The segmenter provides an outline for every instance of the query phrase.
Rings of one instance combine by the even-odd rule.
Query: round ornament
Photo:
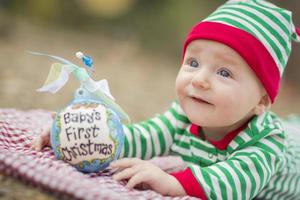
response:
[[[51,144],[56,158],[64,161],[76,167],[79,171],[86,172],[97,172],[106,168],[110,162],[118,158],[124,142],[124,134],[121,122],[117,114],[106,105],[100,101],[91,100],[90,98],[85,100],[75,100],[59,112],[57,114],[52,126],[51,135]]]
[[[122,125],[131,122],[128,116],[124,111],[116,102],[110,92],[107,80],[105,79],[98,81],[93,80],[91,76],[94,71],[93,61],[91,57],[85,55],[81,52],[77,52],[76,56],[81,59],[84,65],[83,67],[78,66],[71,62],[63,58],[53,55],[36,52],[29,52],[35,55],[47,56],[60,62],[52,64],[49,74],[43,86],[36,91],[55,93],[59,91],[68,81],[70,73],[80,82],[80,86],[75,92],[74,97],[70,104],[58,112],[53,122],[50,134],[51,144],[56,158],[64,161],[72,165],[82,172],[97,172],[103,170],[108,166],[110,162],[118,158],[124,143],[124,134]]]

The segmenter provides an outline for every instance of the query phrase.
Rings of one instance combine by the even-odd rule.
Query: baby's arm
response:
[[[41,134],[35,138],[33,140],[31,144],[31,148],[37,151],[39,151],[43,149],[44,147],[52,145],[50,143],[50,132],[51,126],[47,127],[44,127]],[[57,112],[51,112],[51,117],[53,120]],[[52,124],[50,123],[49,123],[50,125]]]
[[[284,149],[283,144],[283,139],[275,134],[262,139],[254,145],[235,151],[227,160],[204,167],[194,164],[191,165],[184,171],[172,174],[182,185],[188,195],[199,197],[202,199],[216,199],[220,200],[225,199],[254,199],[267,185],[271,178],[281,170],[283,166],[283,153]],[[268,146],[271,144],[275,147],[272,149]],[[274,144],[278,145],[276,148]]]
[[[137,123],[124,126],[125,137],[124,146],[120,155],[120,158],[125,157],[131,157],[140,158],[143,160],[147,160],[152,158],[156,156],[162,156],[170,154],[171,149],[171,145],[173,144],[175,132],[177,128],[179,122],[181,119],[178,102],[174,101],[169,109],[165,112],[147,120]]]

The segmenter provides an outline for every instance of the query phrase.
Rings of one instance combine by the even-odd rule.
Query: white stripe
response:
[[[254,194],[257,194],[258,192],[260,184],[261,185],[259,177],[260,176],[255,166],[255,162],[254,164],[253,161],[249,158],[246,156],[240,156],[243,161],[245,161],[245,162],[250,170],[249,173],[251,173],[253,176],[255,180],[256,185]]]
[[[288,33],[285,33],[283,29],[278,25],[276,24],[272,18],[269,18],[269,16],[265,15],[258,11],[250,7],[245,6],[245,5],[240,4],[238,5],[222,6],[222,8],[240,8],[245,10],[249,10],[250,12],[255,14],[257,16],[263,20],[276,30],[284,39],[284,40],[288,42],[290,40],[287,36]],[[290,30],[290,26],[288,22],[288,27],[283,24],[286,28],[288,30]]]
[[[280,130],[284,130],[282,123],[278,120],[276,120],[275,123]],[[273,121],[274,121],[274,120],[273,119]]]
[[[201,157],[206,160],[208,160],[212,162],[216,162],[217,161],[217,157],[215,156],[212,157],[214,158],[209,158],[209,153],[206,151],[204,151],[200,149],[193,146],[190,147],[192,148],[190,148],[193,154],[199,157]]]
[[[268,126],[270,129],[274,129],[275,128],[274,121],[271,116],[272,115],[267,115],[266,120],[268,122]]]
[[[168,112],[165,112],[164,116],[170,121],[171,121],[172,126],[175,128],[178,126],[178,128],[186,128],[189,124],[190,126],[190,123],[186,123],[180,120],[176,119],[174,115],[173,115],[171,111],[166,111]]]
[[[181,135],[176,133],[174,139],[178,141],[184,142],[188,144],[190,143],[190,138],[189,137],[185,135]]]
[[[229,144],[229,148],[230,147],[234,150],[235,149],[240,145],[234,140],[232,140]]]
[[[228,163],[224,162],[222,165],[231,175],[233,179],[234,183],[234,186],[231,187],[235,187],[237,191],[237,199],[242,199],[241,192],[242,191],[241,184],[238,178],[237,179],[238,175],[232,168]]]
[[[206,180],[204,178],[200,169],[201,168],[195,165],[192,165],[191,168],[193,168],[194,171],[197,178],[201,185],[203,190],[207,193],[208,193],[208,196],[207,194],[208,200],[211,195],[211,189],[209,185],[207,183],[206,185]]]
[[[180,120],[176,119],[174,115],[173,115],[171,111],[167,111],[164,115],[170,122],[171,120],[171,123],[174,128],[178,127],[179,128],[186,128],[189,124],[190,126],[190,123],[186,123]]]
[[[254,33],[259,38],[263,38],[263,37],[256,29],[252,29],[248,26],[252,26],[248,24],[250,23],[245,24],[246,22],[238,20],[238,18],[230,17],[228,16],[230,15],[219,15],[211,17],[210,17],[206,19],[205,20],[217,22],[225,24],[231,26],[235,26],[226,22],[221,20],[217,20],[216,18],[221,17],[225,17],[230,18],[236,21],[238,21],[246,26],[251,29]],[[269,52],[274,60],[277,66],[280,66],[278,70],[279,70],[280,74],[281,75],[282,75],[283,69],[282,65],[276,54],[271,46],[267,41],[266,43],[264,38],[263,40],[261,40],[269,51]]]
[[[268,196],[274,192],[271,191],[269,191],[273,189],[275,185],[275,181],[278,176],[273,176],[270,180],[266,189],[265,191],[265,188],[262,192],[266,193],[263,195],[266,196],[267,195]]]
[[[246,189],[245,194],[245,199],[250,199],[251,189],[253,187],[251,183],[251,181],[249,177],[244,171],[239,162],[240,161],[232,160],[232,162],[235,166],[237,169],[241,169],[239,171],[243,176],[243,177],[245,180]]]
[[[273,59],[274,59],[277,66],[280,66],[279,69],[281,75],[283,71],[283,69],[282,65],[275,52],[273,48],[266,40],[256,28],[255,28],[249,23],[236,17],[228,15],[222,14],[217,14],[219,15],[209,17],[206,19],[205,20],[218,22],[232,26],[235,26],[233,25],[216,18],[228,18],[238,22],[249,28],[260,40],[267,48]],[[275,39],[274,36],[273,38]]]
[[[259,151],[255,151],[260,154],[262,155],[260,156],[264,158],[264,161],[267,165],[270,164],[269,167],[270,165],[270,171],[268,170],[271,176],[272,176],[275,170],[275,166],[276,156],[272,154],[270,154],[271,160],[271,165],[263,153]]]
[[[266,0],[260,1],[262,0],[254,0],[256,1],[252,2],[253,5],[258,6],[262,8],[266,9],[266,7],[269,9],[271,8],[276,9],[278,9],[278,7],[270,3],[265,2],[264,4],[264,1]],[[265,6],[267,6],[265,7],[264,7],[258,4],[261,4]]]
[[[257,5],[261,8],[272,14],[274,16],[285,25],[285,26],[290,32],[290,22],[285,19],[282,15],[277,12],[279,11],[273,11],[272,9],[268,9],[259,5]],[[262,1],[259,2],[259,3],[268,7],[271,7],[270,4],[266,4],[266,2]],[[279,8],[275,6],[274,8],[277,9]]]
[[[173,151],[179,153],[177,154],[181,154],[188,157],[191,157],[191,153],[190,150],[183,148],[179,146],[175,143],[171,146],[171,148]]]
[[[190,137],[186,135],[175,134],[174,139],[181,142],[187,143],[187,144],[191,145],[190,142],[191,144],[190,140],[193,140],[194,143],[199,143],[197,144],[202,145],[206,147],[207,148],[211,148],[215,149],[215,147],[213,145],[206,142],[202,140],[195,137],[191,136]],[[196,148],[197,150],[201,150],[197,147],[193,147]],[[219,154],[223,157],[225,157],[225,155]]]
[[[227,194],[227,198],[225,199],[233,199],[232,193],[233,195],[232,188],[231,189],[230,184],[227,178],[223,172],[223,171],[219,169],[216,165],[212,165],[211,167],[210,165],[210,169],[216,172],[220,178],[219,179],[223,182],[224,182],[226,188]]]
[[[168,111],[163,114],[167,119],[168,119],[171,124],[173,128],[176,128],[177,120],[173,115],[171,112],[172,111]]]
[[[179,104],[174,102],[174,104],[172,106],[179,115],[187,116],[186,115],[184,111],[183,111]]]
[[[250,21],[255,24],[266,34],[275,42],[276,46],[279,47],[280,50],[283,55],[284,60],[286,63],[288,56],[288,54],[282,45],[276,37],[267,29],[258,22],[245,14],[242,13],[242,12],[231,9],[221,9],[237,15],[243,17],[249,21]],[[284,41],[286,41],[287,45],[289,45],[289,39],[288,39]],[[263,40],[266,40],[264,39],[266,38],[262,37]],[[275,32],[278,32],[276,29]],[[267,41],[266,42],[267,44]],[[290,50],[290,47],[289,48]]]
[[[297,181],[299,177],[297,176],[293,176],[293,179],[291,183],[291,187],[287,195],[294,194],[298,193],[296,192],[298,191],[296,190],[300,188],[299,186],[297,187],[296,182]]]
[[[123,125],[125,136],[127,139],[129,144],[128,147],[128,157],[132,157],[132,153],[133,151],[132,148],[132,144],[131,146],[132,142],[132,138],[131,133],[128,127],[124,126]]]
[[[274,163],[268,164],[268,161],[266,159],[264,154],[256,148],[249,148],[247,149],[242,150],[242,152],[255,153],[259,155],[255,155],[255,157],[260,156],[260,158],[262,158],[265,165],[263,165],[259,160],[257,157],[258,162],[262,169],[263,173],[263,183],[261,184],[265,184],[266,182],[267,177],[268,179],[266,170],[268,170],[270,176],[272,174],[270,170],[271,170],[271,169],[267,167],[273,166],[274,168]],[[250,156],[253,157],[253,154]],[[265,166],[266,164],[267,168]],[[274,159],[273,160],[274,162]]]
[[[154,146],[155,152],[155,154],[156,156],[161,154],[160,144],[158,136],[158,134],[155,128],[152,127],[154,126],[149,125],[151,138],[153,139]]]
[[[259,142],[266,145],[267,146],[274,150],[274,152],[280,155],[283,153],[282,150],[277,147],[278,146],[264,138],[259,141]],[[282,141],[283,140],[276,135],[275,135],[271,137],[274,138],[276,140],[276,138],[275,137],[279,138],[281,141],[279,141],[277,140],[280,144]]]
[[[238,140],[242,140],[242,144],[246,142],[240,135],[238,135],[233,139],[235,140],[240,139]],[[240,143],[239,146],[241,145]]]
[[[220,153],[219,152],[217,156],[220,161],[224,161],[227,157],[227,156]]]
[[[173,139],[171,134],[168,128],[161,120],[162,119],[156,118],[152,119],[153,122],[157,125],[158,125],[161,130],[162,130],[162,134],[164,138],[165,144],[165,149],[166,147],[164,154],[164,155],[169,153],[169,151],[170,147],[173,142]]]
[[[286,176],[285,178],[285,175],[281,175],[281,177],[277,180],[276,185],[274,185],[274,183],[273,182],[273,186],[275,186],[275,192],[277,190],[278,190],[280,182],[282,185],[282,181],[285,180]],[[266,199],[270,199],[271,196],[273,196],[274,192],[268,192],[268,196],[267,194]],[[279,192],[281,190],[281,186],[280,188]]]
[[[145,138],[147,147],[146,150],[145,156],[145,160],[149,159],[151,158],[151,154],[153,150],[152,147],[150,134],[144,127],[139,124],[137,124],[135,125],[137,129],[139,129],[141,133],[143,138]]]
[[[284,131],[276,128],[274,128],[268,135],[268,136],[275,135],[273,136],[278,136],[279,138],[278,134],[282,134],[283,132]],[[282,140],[282,139],[281,138],[281,140]]]
[[[195,165],[195,163],[183,160],[183,162],[184,162],[186,166],[190,166]]]
[[[242,133],[238,135],[238,136],[244,140],[246,142],[253,140],[252,139],[244,130]]]
[[[214,188],[215,194],[217,198],[215,199],[222,199],[221,191],[220,187],[219,182],[218,183],[219,178],[209,173],[210,179],[211,177],[212,184]]]
[[[214,148],[216,147],[211,144],[207,142],[202,140],[202,139],[194,137],[191,136],[190,139],[194,141],[196,143],[198,143],[208,148],[211,148],[216,149]]]
[[[267,113],[266,111],[264,114],[259,116],[257,119],[257,122],[253,125],[256,126],[259,132],[260,132],[265,129],[265,126],[263,126],[264,119]]]
[[[136,153],[135,157],[140,158],[141,158],[141,146],[140,137],[140,133],[138,129],[134,128],[135,131],[134,132],[132,136],[133,136],[133,140],[135,141],[136,147]]]
[[[282,192],[276,194],[274,197],[277,197],[276,196],[277,194],[279,198],[279,195],[286,192],[286,194],[281,196],[281,199],[284,199],[284,196],[287,196],[290,192],[291,191],[289,187],[290,182],[294,182],[293,181],[298,177],[296,176],[289,175],[288,177],[285,177],[285,182],[282,182],[282,186],[281,188],[283,189],[279,190]],[[291,183],[291,187],[292,186],[294,185]],[[273,198],[275,199],[277,198],[275,198]]]

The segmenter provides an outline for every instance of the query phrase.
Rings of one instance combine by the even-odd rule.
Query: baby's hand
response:
[[[151,189],[163,195],[174,196],[182,196],[186,195],[185,191],[177,179],[171,175],[165,172],[157,166],[148,161],[144,161],[137,158],[127,158],[115,161],[110,164],[110,168],[114,169],[118,169],[119,172],[113,175],[113,179],[118,180],[124,180],[122,179],[128,180],[126,187],[130,188],[138,187],[144,189]]]
[[[50,130],[51,126],[47,126],[49,127],[44,127],[41,133],[38,137],[34,138],[31,144],[31,149],[33,149],[37,151],[39,151],[43,149],[44,147],[49,146],[50,146]],[[51,116],[53,120],[56,114],[56,112],[51,112]],[[50,122],[49,124],[51,124]]]

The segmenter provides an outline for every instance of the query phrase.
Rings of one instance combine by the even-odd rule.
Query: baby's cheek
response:
[[[238,98],[237,101],[229,97],[221,103],[219,105],[217,109],[218,109],[219,117],[218,117],[220,121],[221,121],[225,124],[223,125],[228,125],[232,124],[237,121],[241,118],[241,108],[239,103],[238,102]]]
[[[248,101],[240,97],[239,102],[235,103],[233,102],[224,108],[222,111],[223,114],[221,120],[223,120],[224,125],[231,125],[237,123],[242,120],[251,115],[252,109],[253,108],[248,106],[250,105],[245,101]]]
[[[219,119],[222,120],[223,123],[221,123],[225,126],[228,126],[234,124],[240,120],[240,116],[237,113],[233,112],[228,112],[224,113],[223,117]]]
[[[179,77],[179,78],[176,79],[175,84],[175,91],[177,95],[178,96],[182,95],[184,92],[185,85],[183,80]]]

